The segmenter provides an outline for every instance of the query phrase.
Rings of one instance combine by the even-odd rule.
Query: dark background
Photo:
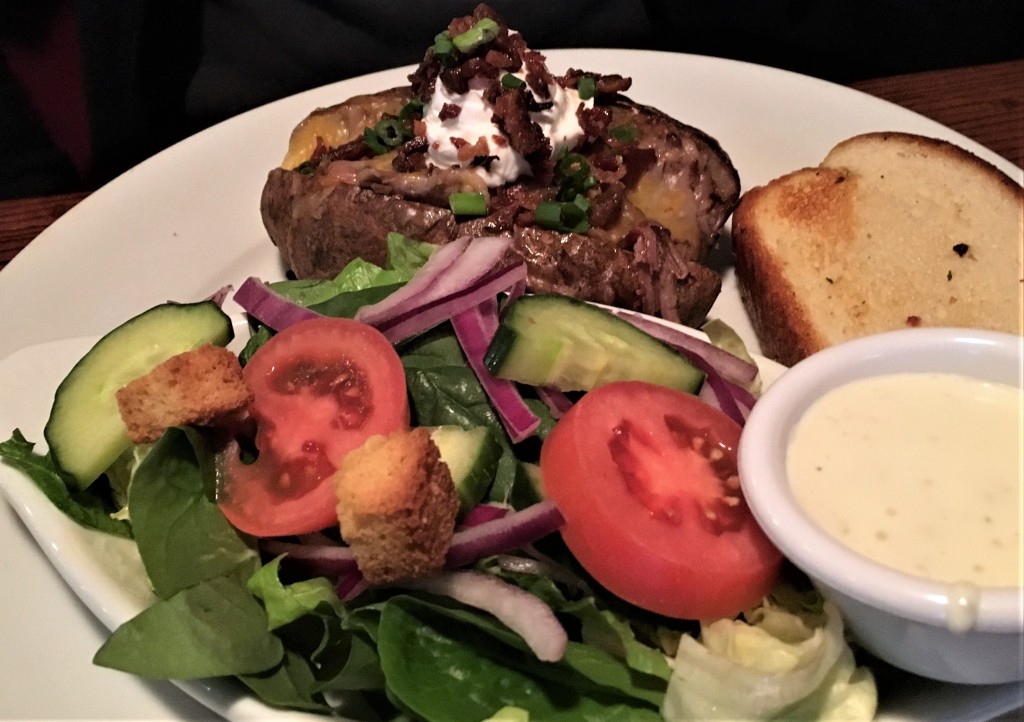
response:
[[[416,62],[452,16],[470,13],[474,4],[439,0],[100,0],[0,0],[0,199],[94,189],[155,152],[220,120],[286,95],[364,73]],[[882,2],[623,0],[495,0],[491,3],[534,48],[589,47],[642,48],[687,52],[749,61],[795,71],[841,83],[887,75],[1024,58],[1024,4],[1018,0],[893,0]]]

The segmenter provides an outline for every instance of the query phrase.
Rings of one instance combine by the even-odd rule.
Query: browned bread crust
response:
[[[418,427],[368,439],[363,445],[345,455],[333,479],[338,500],[337,510],[342,537],[349,546],[365,579],[372,584],[381,584],[440,571],[452,538],[459,501],[450,474],[426,428]]]
[[[1024,190],[1008,176],[965,150],[944,141],[900,133],[868,133],[838,143],[819,167],[797,170],[745,193],[733,215],[733,235],[740,294],[765,355],[788,366],[830,345],[869,334],[915,326],[958,326],[1024,333],[1024,261]]]
[[[213,345],[206,345],[170,358],[145,375],[132,381],[116,392],[117,404],[132,443],[147,443],[157,441],[168,427],[179,425],[214,425],[234,417],[245,410],[252,399],[252,393],[244,382],[238,358],[229,350]]]

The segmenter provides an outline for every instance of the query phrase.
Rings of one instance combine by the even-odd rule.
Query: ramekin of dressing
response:
[[[1019,336],[961,329],[909,329],[851,341],[815,354],[781,376],[758,401],[740,438],[739,467],[746,501],[771,540],[843,610],[848,627],[868,650],[902,669],[943,681],[982,684],[1024,680],[1024,602],[1021,519],[1024,514],[1024,427],[1024,340]]]

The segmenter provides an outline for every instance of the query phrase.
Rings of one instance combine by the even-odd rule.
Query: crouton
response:
[[[133,380],[116,392],[117,404],[132,443],[145,443],[157,441],[167,428],[177,425],[209,426],[233,418],[247,407],[252,400],[252,394],[243,379],[240,363],[234,353],[218,346],[206,345],[175,356],[160,364],[147,374]]]
[[[375,436],[343,457],[333,480],[338,501],[337,512],[343,539],[349,544],[363,577],[372,584],[383,584],[404,578],[427,575],[441,569],[453,535],[459,502],[448,467],[440,458],[438,450],[426,428],[396,431],[386,436]]]

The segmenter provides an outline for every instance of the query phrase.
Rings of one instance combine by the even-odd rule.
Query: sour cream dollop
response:
[[[530,165],[522,155],[512,148],[507,137],[493,121],[494,106],[483,98],[488,82],[485,78],[471,79],[467,93],[454,94],[437,78],[430,101],[422,110],[428,144],[428,161],[436,167],[447,169],[466,165],[458,156],[461,141],[473,145],[483,138],[487,145],[487,155],[496,157],[491,162],[474,169],[490,187],[497,187],[531,173]],[[573,149],[583,140],[584,133],[576,114],[581,103],[587,108],[593,108],[593,99],[582,100],[575,89],[566,89],[554,82],[548,86],[552,106],[544,111],[531,113],[531,118],[540,125],[545,135],[551,142],[554,157],[564,149]],[[447,103],[461,107],[458,116],[444,120],[440,117],[442,109]],[[525,80],[525,74],[514,74],[518,77]]]

